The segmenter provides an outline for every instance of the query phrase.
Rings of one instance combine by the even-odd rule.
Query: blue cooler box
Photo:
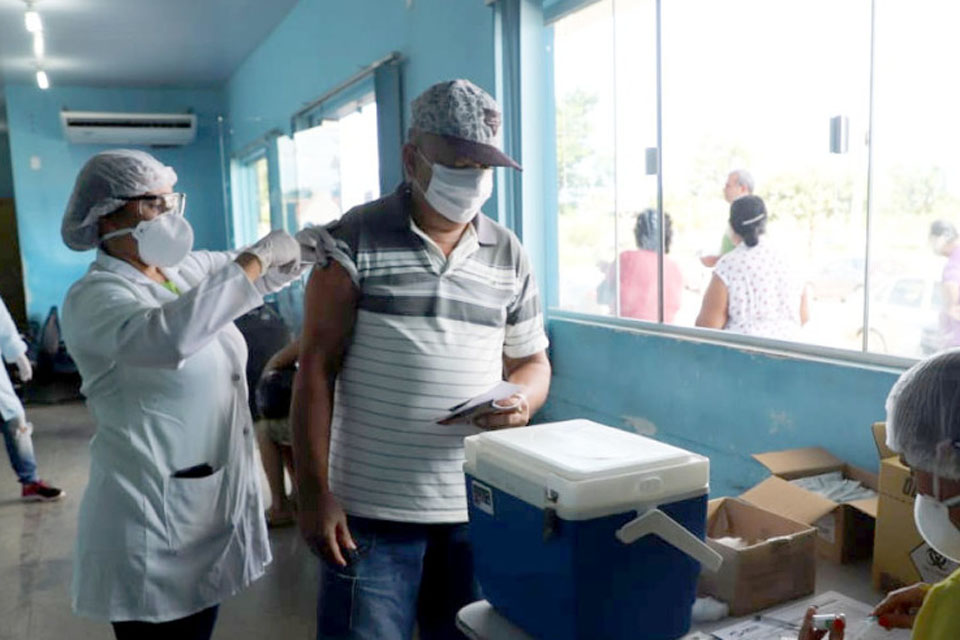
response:
[[[539,640],[671,640],[687,634],[701,563],[710,570],[718,569],[721,557],[704,544],[709,472],[709,459],[644,437],[582,419],[525,428],[488,432],[465,439],[466,478],[475,571],[487,600],[504,616]]]

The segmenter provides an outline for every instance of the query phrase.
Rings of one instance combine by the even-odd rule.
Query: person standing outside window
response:
[[[746,169],[737,169],[729,173],[723,189],[724,200],[730,205],[737,199],[745,195],[754,194],[755,182],[751,174]],[[721,240],[721,247],[719,253],[715,255],[704,255],[699,258],[704,266],[711,268],[715,266],[719,259],[734,249],[736,245],[728,233],[725,233]]]
[[[517,237],[479,211],[493,189],[493,166],[520,167],[498,148],[501,111],[494,99],[468,80],[453,80],[432,86],[412,103],[412,124],[402,157],[406,180],[392,195],[352,210],[332,226],[301,231],[332,261],[314,271],[307,286],[299,372],[295,384],[292,411],[301,532],[312,549],[323,558],[318,603],[318,638],[409,639],[417,623],[422,640],[462,638],[455,628],[456,612],[478,598],[468,537],[463,438],[485,429],[523,427],[546,399],[550,378],[539,296],[527,256]],[[436,421],[450,407],[492,387],[504,378],[524,389],[470,423],[440,425]]]
[[[931,224],[929,239],[931,248],[936,254],[948,258],[941,275],[942,300],[942,309],[940,315],[940,348],[960,346],[960,240],[955,226],[950,222],[939,220]]]
[[[634,231],[637,249],[625,251],[620,253],[619,277],[620,316],[655,322],[659,322],[659,280],[658,276],[660,239],[659,217],[654,209],[647,209],[637,215]],[[664,322],[672,323],[681,305],[683,277],[679,267],[668,255],[663,255],[664,278]],[[616,291],[617,265],[613,264],[608,268],[607,277],[598,289],[598,299],[613,299]],[[672,221],[669,214],[664,213],[664,252],[669,255],[672,239]]]

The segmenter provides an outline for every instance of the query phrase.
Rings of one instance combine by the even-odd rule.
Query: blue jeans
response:
[[[19,417],[0,423],[0,430],[3,434],[4,441],[10,461],[20,483],[26,484],[38,481],[36,472],[37,466],[31,437],[32,427],[28,426],[23,431],[19,428],[21,424],[27,424],[25,418]]]
[[[455,628],[455,617],[460,608],[482,597],[474,577],[472,552],[466,524],[426,524],[404,523],[349,517],[349,527],[358,549],[349,566],[344,568],[322,562],[317,610],[318,640],[346,639],[351,640],[410,640],[417,622],[421,640],[461,640],[465,637]]]

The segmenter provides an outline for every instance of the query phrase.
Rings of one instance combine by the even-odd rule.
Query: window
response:
[[[231,170],[233,186],[232,229],[233,234],[232,245],[237,248],[251,244],[271,230],[271,223],[269,167],[266,151],[261,147],[255,152],[243,158],[232,162]]]
[[[376,199],[380,194],[380,178],[376,100],[371,89],[357,98],[340,103],[335,109],[326,104],[320,112],[302,118],[302,127],[293,134],[292,144],[296,181],[295,192],[290,199],[294,202],[296,225],[298,229],[310,224],[324,224],[335,220],[352,207]]]
[[[280,207],[283,227],[292,234],[308,225],[330,223],[353,207],[377,199],[383,191],[399,182],[402,109],[399,53],[393,53],[362,70],[292,117],[292,136],[281,135],[276,140],[276,153],[280,186]],[[294,333],[299,333],[302,325],[303,295],[309,273],[305,272],[301,278],[275,296],[278,309]]]
[[[941,241],[935,254],[929,241],[931,222],[960,225],[960,160],[949,141],[960,139],[960,125],[953,115],[960,107],[960,89],[943,80],[940,62],[960,56],[960,45],[948,30],[960,16],[960,7],[929,0],[906,4],[890,0],[867,0],[772,3],[762,0],[600,0],[563,14],[545,27],[552,79],[556,153],[558,307],[565,310],[694,327],[710,282],[718,278],[727,294],[726,329],[768,338],[913,358],[960,339],[960,321],[945,320],[944,306],[960,304],[960,243]],[[751,183],[767,207],[766,229],[757,252],[732,244],[727,222],[738,182]],[[774,329],[768,317],[789,327],[789,333]],[[809,310],[809,321],[801,326],[801,308]],[[954,276],[952,287],[940,282]]]
[[[266,155],[257,159],[253,166],[256,181],[257,215],[257,236],[261,237],[269,232],[271,227],[270,199],[269,196],[270,191],[268,177],[268,164]]]

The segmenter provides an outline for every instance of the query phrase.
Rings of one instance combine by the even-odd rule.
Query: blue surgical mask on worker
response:
[[[431,165],[432,175],[427,188],[423,189],[425,199],[436,211],[451,221],[457,223],[466,223],[471,221],[481,209],[483,205],[491,196],[493,187],[493,169],[473,168],[452,168],[432,162],[421,153],[421,157]]]
[[[933,489],[934,496],[918,494],[915,501],[914,517],[917,528],[922,537],[932,549],[941,555],[955,562],[960,562],[960,531],[950,518],[950,509],[960,504],[960,494],[945,500],[940,499],[940,478],[934,473]]]
[[[194,234],[191,224],[181,215],[172,212],[163,214],[149,220],[140,221],[135,227],[111,232],[102,236],[101,242],[125,234],[132,234],[137,241],[139,258],[147,265],[158,267],[172,267],[181,262],[192,250],[194,239]]]

